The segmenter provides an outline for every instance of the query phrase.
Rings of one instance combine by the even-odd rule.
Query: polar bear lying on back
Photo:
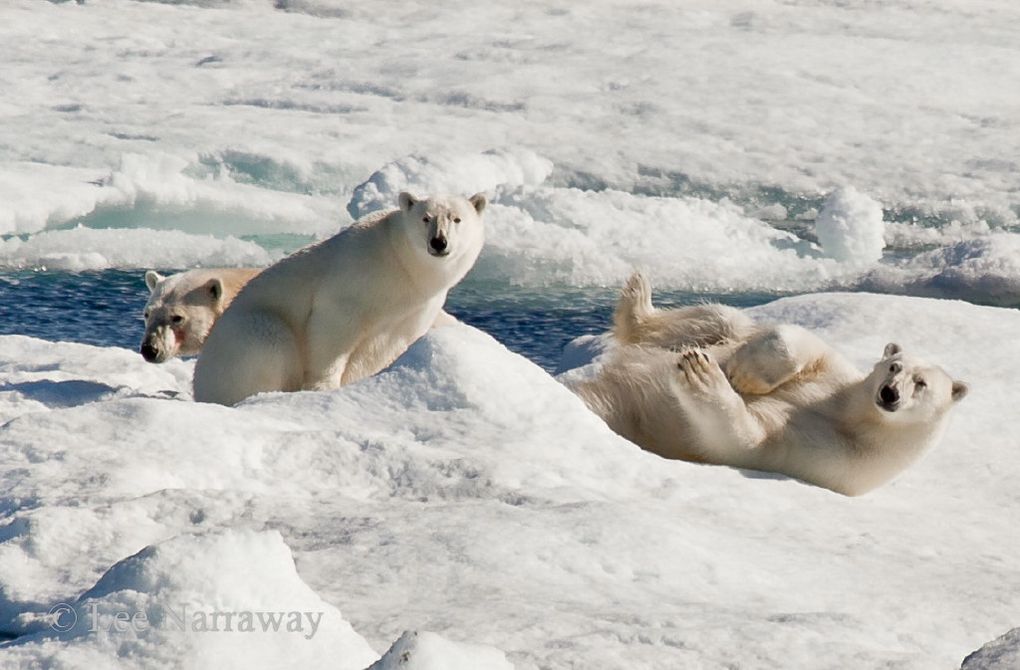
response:
[[[758,327],[740,311],[712,304],[665,311],[652,308],[648,283],[636,275],[624,291],[615,316],[617,333],[625,344],[609,360],[596,378],[575,383],[574,391],[617,432],[646,449],[666,457],[783,473],[847,495],[859,495],[885,483],[911,464],[942,435],[950,407],[967,394],[967,385],[954,380],[940,368],[905,354],[896,344],[889,344],[869,374],[861,373],[828,345],[803,328],[787,325]],[[660,348],[668,331],[680,353]],[[646,334],[659,346],[642,346]]]
[[[213,268],[189,270],[166,277],[151,269],[145,273],[145,282],[150,292],[143,314],[145,329],[139,351],[145,360],[152,363],[162,363],[177,356],[196,355],[201,349],[213,325],[245,284],[262,270],[258,268]]]
[[[194,400],[231,405],[259,392],[333,388],[375,374],[394,360],[438,319],[448,291],[471,269],[483,246],[484,232],[481,216],[487,201],[481,193],[468,198],[448,196],[420,199],[402,192],[397,210],[370,215],[321,243],[302,250],[268,268],[246,286],[215,325],[195,366]]]

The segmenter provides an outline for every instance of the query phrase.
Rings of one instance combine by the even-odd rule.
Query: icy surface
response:
[[[232,237],[218,238],[208,235],[190,234],[175,230],[127,229],[96,229],[77,227],[69,230],[47,230],[24,240],[14,237],[0,241],[0,263],[13,268],[27,267],[70,271],[95,270],[126,267],[133,268],[149,267],[156,260],[151,252],[157,248],[162,259],[171,260],[174,267],[231,267],[268,265],[274,257],[259,245]]]
[[[407,630],[431,630],[452,643],[496,647],[518,668],[725,666],[954,668],[970,652],[1015,624],[1020,582],[1015,562],[1020,546],[1010,511],[1018,505],[1014,420],[1019,362],[986,342],[1011,342],[1020,325],[1018,312],[953,302],[860,294],[832,294],[784,299],[753,310],[759,318],[790,321],[813,328],[862,367],[873,361],[890,339],[940,364],[973,386],[940,445],[891,484],[854,500],[780,477],[658,459],[615,436],[557,381],[478,331],[459,325],[434,331],[380,376],[335,392],[259,396],[234,409],[187,402],[187,363],[156,368],[122,351],[0,337],[6,405],[0,452],[0,616],[4,631],[32,633],[0,649],[0,665],[11,659],[87,659],[103,667],[128,643],[144,663],[159,665],[158,630],[139,640],[75,633],[66,645],[39,620],[58,603],[82,603],[97,597],[106,609],[184,597],[240,609],[314,607],[320,597],[380,654]],[[192,542],[210,542],[221,557],[251,556],[253,582],[268,585],[247,599],[237,572],[185,559]],[[20,383],[28,377],[128,387],[123,393],[97,396],[90,388],[47,405]],[[237,641],[187,638],[168,647],[197,654]],[[158,579],[131,578],[141,560]],[[264,657],[287,653],[288,637]]]
[[[948,667],[1018,623],[1016,419],[1020,313],[953,302],[870,295],[824,295],[780,300],[755,313],[813,327],[863,367],[894,339],[973,384],[940,447],[890,485],[856,501],[779,477],[663,461],[614,436],[555,380],[477,331],[459,326],[431,334],[385,374],[336,393],[263,396],[232,410],[190,403],[190,361],[151,366],[132,351],[0,336],[0,630],[22,637],[0,649],[0,664],[68,667],[319,666],[409,663],[517,667]],[[1011,0],[763,0],[400,3],[359,0],[189,0],[174,2],[6,0],[0,14],[0,270],[21,272],[262,265],[394,202],[398,191],[488,193],[487,246],[465,287],[478,314],[505,314],[486,304],[529,302],[548,288],[587,298],[641,268],[659,288],[745,297],[840,288],[1019,305],[1020,8]],[[45,616],[56,606],[96,607],[112,625],[118,612],[184,600],[202,607],[322,610],[328,619],[313,640],[208,633],[52,631]],[[605,338],[591,337],[565,351],[562,367],[573,367],[606,349]],[[69,314],[68,331],[93,333],[99,325]]]
[[[784,292],[853,286],[880,261],[879,202],[885,207],[885,241],[894,253],[924,251],[995,232],[1014,236],[1020,225],[1016,181],[1020,148],[1020,60],[1017,56],[1020,10],[1009,0],[756,2],[705,0],[683,3],[485,4],[457,2],[425,6],[320,0],[167,3],[96,0],[82,4],[12,0],[0,6],[0,148],[0,235],[20,235],[0,249],[0,266],[87,269],[269,263],[283,252],[331,234],[361,214],[394,204],[398,190],[487,192],[499,203],[489,213],[491,247],[479,263],[480,275],[524,285],[615,285],[635,266],[650,272],[661,286],[684,290]],[[885,278],[886,290],[927,293],[908,265]],[[135,236],[64,234],[76,223],[91,229],[137,229]],[[989,267],[991,281],[1016,282],[1015,267]],[[855,196],[829,206],[824,201],[834,191]],[[830,258],[823,258],[812,234],[816,230]],[[147,230],[195,236],[166,238]]]
[[[1020,236],[996,234],[985,237],[959,242],[921,254],[905,262],[873,269],[863,276],[857,286],[863,290],[893,293],[908,292],[914,295],[972,300],[977,295],[984,303],[1015,307],[1020,306]]]

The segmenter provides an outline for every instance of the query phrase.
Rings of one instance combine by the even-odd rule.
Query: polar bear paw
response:
[[[715,359],[702,349],[693,348],[681,351],[677,364],[679,381],[691,392],[702,397],[716,397],[728,393],[732,393],[732,389],[726,376]]]

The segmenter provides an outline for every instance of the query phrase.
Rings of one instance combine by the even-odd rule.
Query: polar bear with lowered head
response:
[[[168,276],[164,276],[153,270],[146,271],[144,278],[150,294],[144,309],[145,329],[140,346],[140,352],[145,360],[152,363],[162,363],[177,356],[191,356],[199,353],[214,323],[222,314],[243,286],[253,277],[260,272],[261,268],[211,268],[190,270]]]
[[[904,353],[898,345],[890,343],[869,373],[862,373],[819,338],[803,328],[790,325],[758,326],[740,311],[708,305],[650,312],[650,288],[640,276],[632,278],[617,307],[616,330],[628,329],[630,341],[610,356],[597,377],[576,383],[573,390],[617,432],[646,449],[666,457],[782,473],[848,495],[859,495],[883,484],[913,463],[942,436],[951,407],[967,394],[967,384],[953,380],[943,369]],[[642,346],[641,333],[657,338],[669,330],[676,339],[669,343],[680,353],[658,346]]]
[[[331,389],[373,375],[391,363],[435,323],[449,291],[473,266],[485,241],[482,215],[487,201],[481,193],[471,197],[439,196],[422,199],[401,192],[398,209],[369,215],[327,240],[297,252],[264,270],[243,289],[213,328],[197,361],[194,376],[194,400],[231,405],[259,392]]]

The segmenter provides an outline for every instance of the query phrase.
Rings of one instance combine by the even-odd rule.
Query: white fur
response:
[[[753,321],[738,309],[718,304],[703,304],[665,310],[654,308],[651,298],[651,287],[647,279],[638,272],[629,278],[621,293],[614,316],[613,334],[621,344],[639,344],[664,348],[670,348],[678,346],[703,346],[716,345],[726,341],[737,341],[746,338],[754,329]]]
[[[741,342],[729,340],[727,335],[747,326],[743,319],[720,327],[714,336],[699,325],[694,331],[699,338],[716,341],[715,345],[679,340],[669,345],[684,349],[680,354],[661,348],[631,344],[619,348],[595,378],[574,383],[573,389],[619,434],[662,456],[783,473],[849,495],[859,495],[881,485],[906,468],[941,437],[950,407],[967,393],[967,385],[954,381],[942,369],[905,354],[891,343],[869,374],[862,373],[817,337],[799,326],[754,327]],[[681,330],[682,314],[673,310],[675,333]]]
[[[195,368],[194,389],[196,401],[233,404],[258,392],[333,388],[370,376],[387,366],[438,320],[448,291],[471,269],[483,245],[484,233],[481,215],[487,201],[481,194],[468,198],[445,196],[421,200],[402,192],[397,210],[370,215],[326,241],[298,252],[267,269],[246,287],[213,328]]]
[[[191,270],[164,277],[152,269],[145,273],[145,279],[150,295],[144,309],[145,330],[139,350],[148,362],[162,363],[177,356],[196,355],[201,349],[213,325],[245,284],[261,270],[256,268],[214,268]]]

